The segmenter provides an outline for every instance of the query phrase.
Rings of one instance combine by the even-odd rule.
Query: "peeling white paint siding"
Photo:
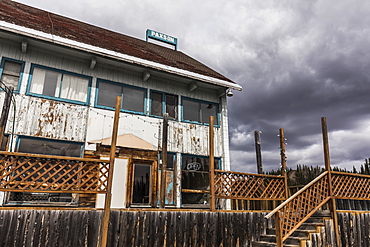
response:
[[[222,127],[221,134],[222,136],[219,143],[222,145],[223,159],[223,169],[226,170],[231,170],[230,157],[229,146],[229,142],[228,123],[228,118],[227,99],[224,95],[221,99],[221,129]]]
[[[171,152],[185,153],[198,155],[205,156],[209,156],[209,126],[200,125],[196,124],[190,124],[181,122],[173,121],[169,121],[169,126],[168,147],[168,151]],[[217,127],[214,127],[215,147],[215,156],[218,157],[222,156],[222,145],[216,145],[221,143],[221,129]]]
[[[15,97],[16,104],[15,127],[15,134],[63,140],[81,142],[85,142],[86,125],[88,114],[88,107],[84,106],[49,100],[16,94]],[[14,109],[12,106],[9,113],[8,123],[6,130],[7,133],[12,133],[12,129],[14,116]]]

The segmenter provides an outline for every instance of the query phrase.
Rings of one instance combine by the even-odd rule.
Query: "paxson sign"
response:
[[[177,38],[161,33],[153,30],[147,29],[146,34],[146,42],[150,38],[163,42],[173,45],[174,45],[176,50],[177,50]]]

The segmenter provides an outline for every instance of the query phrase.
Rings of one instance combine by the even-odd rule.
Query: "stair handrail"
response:
[[[302,193],[307,189],[314,184],[323,177],[328,174],[328,171],[325,171],[301,189],[282,203],[272,211],[264,217],[267,219],[274,215],[276,213],[287,204],[295,198]]]

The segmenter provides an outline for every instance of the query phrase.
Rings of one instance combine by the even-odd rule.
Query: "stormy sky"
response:
[[[230,147],[232,171],[256,172],[256,163],[254,141],[254,130],[261,131],[261,142],[264,171],[279,169],[280,162],[278,129],[283,128],[287,139],[286,153],[288,167],[294,167],[298,164],[323,166],[323,153],[320,117],[327,117],[330,151],[332,165],[350,169],[354,166],[358,168],[370,154],[370,1],[360,0],[312,0],[308,1],[272,0],[257,1],[251,0],[216,1],[212,0],[179,0],[175,1],[161,0],[104,0],[67,0],[61,1],[39,0],[18,0],[23,3],[145,40],[145,29],[152,29],[179,38],[179,49],[243,86],[243,92],[234,92],[234,96],[228,99],[229,109]]]

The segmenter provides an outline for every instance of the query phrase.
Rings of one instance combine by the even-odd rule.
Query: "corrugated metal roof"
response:
[[[224,81],[230,83],[234,84],[236,83],[180,51],[175,50],[122,34],[108,30],[52,13],[15,2],[7,0],[0,0],[0,20],[8,23],[45,33],[61,37],[70,40],[124,54],[141,59],[157,63],[209,77]]]

